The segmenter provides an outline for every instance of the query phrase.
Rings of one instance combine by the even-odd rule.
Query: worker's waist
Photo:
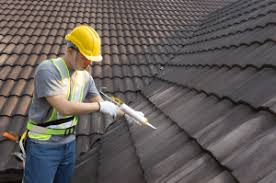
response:
[[[29,131],[41,134],[53,135],[57,135],[66,136],[75,133],[76,123],[74,123],[74,116],[66,118],[60,119],[59,119],[43,123],[39,124],[34,123],[32,120],[29,120],[27,124],[27,128]]]
[[[63,118],[50,121],[49,121],[38,123],[30,119],[29,120],[28,122],[32,122],[31,123],[36,125],[37,126],[43,127],[47,127],[47,128],[51,126],[56,125],[64,124],[71,121],[76,117],[74,116],[70,116],[72,117]]]

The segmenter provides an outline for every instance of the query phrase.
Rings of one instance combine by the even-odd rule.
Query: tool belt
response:
[[[37,133],[50,135],[67,136],[75,133],[76,127],[76,125],[72,126],[68,128],[62,129],[55,129],[47,128],[48,126],[53,125],[58,125],[67,122],[71,121],[75,118],[74,117],[73,115],[72,117],[61,119],[56,120],[40,124],[35,124],[31,122],[33,121],[28,121],[27,126],[27,130]]]

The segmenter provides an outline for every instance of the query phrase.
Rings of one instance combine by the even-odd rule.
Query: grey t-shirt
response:
[[[46,97],[51,96],[59,95],[66,92],[62,86],[61,81],[61,77],[56,67],[50,60],[46,60],[41,63],[37,68],[35,73],[34,82],[34,91],[33,96],[32,103],[30,107],[28,115],[30,119],[37,123],[42,123],[47,120],[51,112],[51,105],[47,102]],[[84,95],[84,99],[88,97],[94,96],[98,96],[99,94],[92,77],[86,70],[85,72],[85,80]],[[52,142],[59,143],[66,143],[71,141],[75,139],[75,135],[71,135],[67,137],[56,136],[52,136],[48,141],[38,142],[44,143],[48,143]],[[74,73],[74,70],[69,71],[71,77]],[[62,59],[61,57],[57,59]]]

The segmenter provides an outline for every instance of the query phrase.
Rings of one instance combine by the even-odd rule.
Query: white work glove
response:
[[[114,119],[116,116],[119,108],[118,107],[118,106],[111,102],[107,101],[101,101],[103,102],[99,102],[100,106],[100,112],[105,113],[103,114],[107,114],[113,117]]]
[[[134,118],[127,114],[125,114],[125,119],[131,124],[136,123],[140,125],[144,125],[143,124]],[[136,111],[137,114],[143,117],[145,116],[143,112],[139,111]]]

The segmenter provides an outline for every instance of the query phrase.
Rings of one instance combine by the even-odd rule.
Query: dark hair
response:
[[[66,44],[68,48],[71,48],[77,51],[80,51],[78,49],[72,42],[68,41],[67,40]]]

